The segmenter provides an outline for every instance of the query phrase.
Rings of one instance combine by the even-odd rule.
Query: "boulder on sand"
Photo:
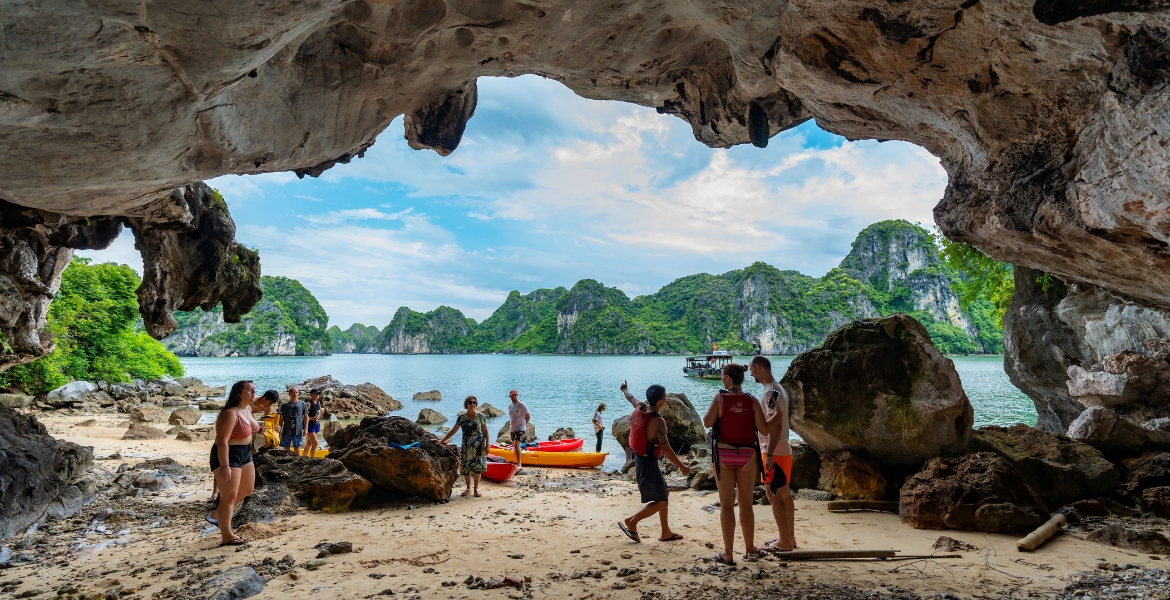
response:
[[[888,484],[877,466],[847,451],[842,451],[838,455],[826,454],[821,456],[820,478],[818,488],[827,491],[844,500],[884,500]]]
[[[1080,500],[1105,496],[1121,476],[1118,470],[1095,448],[1062,435],[1051,433],[1021,424],[1010,427],[988,426],[973,432],[969,448],[972,452],[992,452],[1004,458],[1013,466],[1048,507],[1059,507]]]
[[[45,402],[53,406],[67,406],[84,401],[87,396],[98,389],[93,383],[82,380],[71,382],[48,392]]]
[[[1029,532],[1043,524],[1049,517],[1046,506],[1015,469],[999,455],[987,452],[980,452],[956,458],[935,458],[928,461],[922,470],[908,479],[901,489],[899,512],[902,521],[918,529],[955,529],[1007,534]]]
[[[341,419],[374,416],[384,416],[393,411],[401,409],[403,405],[375,385],[369,382],[358,385],[346,385],[328,375],[307,380],[298,386],[304,399],[308,398],[309,389],[316,388],[320,390],[324,408],[328,414],[334,414]]]
[[[552,434],[548,437],[548,441],[555,441],[559,440],[572,439],[576,438],[575,431],[571,428],[559,428]]]
[[[790,488],[794,491],[802,489],[818,489],[822,464],[820,455],[806,444],[798,442],[791,443],[793,460]]]
[[[160,407],[148,404],[143,404],[132,408],[128,411],[130,416],[130,421],[141,423],[166,423],[169,417],[169,413]]]
[[[791,427],[820,454],[850,451],[886,465],[918,465],[933,457],[956,455],[966,449],[973,421],[973,409],[961,385],[953,363],[935,348],[925,328],[911,317],[898,313],[886,317],[859,321],[845,325],[829,335],[822,346],[798,355],[793,361],[782,381],[792,402]]]
[[[354,500],[363,496],[371,490],[373,485],[363,477],[350,471],[339,461],[328,457],[322,458],[305,457],[282,449],[263,448],[255,455],[254,460],[258,478],[266,484],[273,483],[282,483],[304,504],[316,510],[327,512],[346,512]]]
[[[429,408],[425,408],[420,411],[416,423],[423,425],[437,425],[445,422],[449,420],[448,418],[437,411]]]
[[[477,412],[484,414],[488,418],[493,418],[505,415],[504,411],[495,407],[489,403],[484,404],[479,406]]]
[[[77,489],[70,485],[71,480],[86,473],[92,465],[92,448],[54,439],[43,425],[32,416],[20,414],[5,406],[0,406],[0,458],[0,531],[0,540],[17,535],[39,520],[68,489]]]
[[[194,442],[214,440],[215,436],[215,432],[214,428],[200,428],[198,429],[185,429],[176,433],[176,441]]]
[[[197,408],[190,406],[181,406],[173,411],[168,418],[167,422],[172,425],[195,425],[202,416],[202,412]]]
[[[682,454],[704,444],[706,440],[706,431],[701,418],[686,395],[682,393],[667,393],[667,404],[660,413],[668,425],[668,441],[676,453]],[[633,456],[628,444],[630,428],[630,418],[628,414],[614,420],[611,426],[611,433],[626,453],[627,463],[632,462]]]
[[[503,427],[498,431],[496,443],[509,445],[512,443],[511,439],[510,424],[506,422]],[[536,430],[535,425],[530,422],[527,425],[523,439],[523,443],[532,443],[536,441]]]
[[[432,390],[425,392],[418,392],[413,395],[412,399],[415,401],[442,401],[442,396],[439,390]]]
[[[122,438],[124,440],[143,440],[164,439],[166,435],[164,431],[143,423],[132,421]]]
[[[347,438],[343,448],[334,447],[330,457],[342,462],[349,470],[366,478],[375,486],[401,495],[422,497],[437,500],[449,500],[452,487],[458,475],[459,455],[455,447],[439,443],[437,437],[406,418],[394,416],[390,417],[367,417],[357,425],[350,425],[345,436],[335,435],[333,439]],[[407,450],[396,449],[389,446],[390,441],[403,446],[420,441],[420,446]]]
[[[283,482],[274,482],[255,489],[243,502],[233,514],[231,527],[236,528],[248,523],[269,523],[274,521],[279,517],[297,515],[298,503],[297,499]]]

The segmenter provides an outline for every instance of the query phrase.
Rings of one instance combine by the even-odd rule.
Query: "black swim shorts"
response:
[[[238,445],[229,445],[228,453],[229,457],[229,466],[233,468],[241,468],[246,464],[251,463],[253,460],[251,449],[251,444],[242,444]],[[213,444],[210,456],[210,467],[213,472],[221,466],[219,459],[217,444]]]
[[[668,501],[668,487],[659,465],[659,461],[651,455],[645,456],[634,454],[637,483],[643,503],[664,501]]]

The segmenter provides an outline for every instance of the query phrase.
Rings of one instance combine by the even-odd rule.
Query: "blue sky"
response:
[[[383,327],[401,305],[424,311],[448,304],[481,321],[512,291],[569,285],[590,277],[634,295],[650,293],[679,277],[700,272],[721,273],[759,261],[817,276],[838,264],[859,230],[877,220],[899,218],[931,225],[931,210],[945,190],[946,175],[937,159],[919,147],[900,142],[849,142],[808,122],[773,138],[765,150],[748,145],[713,151],[694,140],[688,124],[650,108],[579,98],[561,84],[534,76],[479,79],[479,103],[459,148],[449,157],[410,149],[402,137],[402,118],[394,120],[363,158],[300,181],[291,173],[221,177],[207,182],[225,195],[238,228],[237,240],[260,251],[263,273],[297,278],[317,296],[335,324],[344,328],[354,322]],[[127,232],[108,251],[78,253],[142,268]]]

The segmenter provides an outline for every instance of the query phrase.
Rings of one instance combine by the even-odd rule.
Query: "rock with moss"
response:
[[[831,333],[822,346],[797,356],[782,381],[792,402],[791,427],[820,454],[848,451],[890,465],[918,465],[933,457],[958,455],[968,447],[974,411],[963,389],[952,361],[937,351],[924,327],[909,315],[897,314],[886,317],[853,322]]]

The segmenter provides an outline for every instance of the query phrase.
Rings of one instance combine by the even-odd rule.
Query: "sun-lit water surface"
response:
[[[684,377],[682,356],[464,355],[336,355],[322,357],[271,357],[181,358],[188,375],[200,378],[209,385],[228,385],[239,379],[253,379],[258,390],[275,389],[327,374],[349,385],[371,381],[405,405],[393,414],[415,419],[422,408],[434,408],[452,420],[444,425],[450,426],[468,394],[502,409],[508,404],[508,390],[516,388],[529,408],[539,437],[544,439],[558,427],[571,427],[592,446],[591,416],[601,401],[610,407],[604,416],[607,429],[612,420],[630,412],[617,386],[625,379],[638,397],[650,384],[661,383],[670,392],[684,392],[701,413],[707,408],[720,383]],[[1003,356],[952,357],[975,412],[975,425],[1024,423],[1034,425],[1037,417],[1031,401],[1011,384],[1003,370]],[[602,449],[611,453],[604,467],[608,469],[621,466],[620,447],[608,433]],[[415,392],[439,389],[444,399],[439,402],[412,401]],[[772,357],[773,370],[778,376],[786,370],[793,357]],[[492,435],[505,424],[504,416],[488,421]],[[757,395],[761,387],[748,377],[744,390]]]

